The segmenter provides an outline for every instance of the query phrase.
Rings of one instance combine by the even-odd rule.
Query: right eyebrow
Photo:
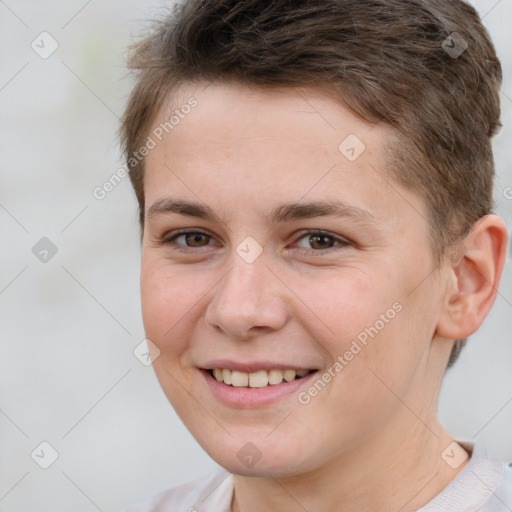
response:
[[[170,198],[166,198],[155,202],[148,210],[147,214],[148,218],[152,217],[159,214],[164,214],[175,213],[181,215],[200,218],[206,220],[223,223],[219,216],[213,212],[213,210],[207,206],[202,204],[188,201],[177,200]]]

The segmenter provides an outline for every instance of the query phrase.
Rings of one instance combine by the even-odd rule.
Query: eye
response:
[[[311,230],[302,234],[298,239],[297,246],[305,252],[309,254],[314,253],[326,252],[343,248],[352,244],[350,241],[325,231],[319,230]],[[171,233],[160,240],[163,245],[171,246],[175,250],[186,252],[211,245],[209,242],[214,238],[210,235],[201,231],[180,231],[175,233]],[[300,245],[305,243],[307,245]]]
[[[324,252],[330,249],[336,249],[337,247],[341,248],[350,245],[349,241],[345,239],[324,231],[319,230],[315,230],[304,233],[298,240],[305,240],[308,245],[313,248],[314,253],[320,251]],[[310,247],[298,246],[304,248],[309,252],[311,252]]]
[[[163,238],[161,241],[164,245],[171,245],[178,250],[184,250],[198,248],[208,246],[208,243],[212,236],[200,231],[182,231]],[[177,242],[181,239],[183,243]]]

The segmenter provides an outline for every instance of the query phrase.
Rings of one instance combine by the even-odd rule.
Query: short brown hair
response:
[[[499,92],[502,78],[502,70],[493,45],[474,8],[461,0],[262,0],[191,0],[175,7],[172,14],[156,24],[149,35],[133,47],[128,66],[137,72],[137,80],[126,109],[121,129],[121,140],[138,202],[141,231],[144,223],[144,160],[136,161],[129,157],[143,145],[156,115],[180,84],[204,81],[232,82],[258,87],[291,87],[302,86],[325,89],[365,120],[372,123],[385,123],[393,128],[398,138],[392,147],[393,163],[387,165],[389,173],[396,181],[424,197],[429,211],[429,227],[433,251],[438,263],[448,247],[468,233],[475,222],[493,210],[494,165],[491,140],[500,126]],[[456,340],[447,367],[452,366],[466,340]]]

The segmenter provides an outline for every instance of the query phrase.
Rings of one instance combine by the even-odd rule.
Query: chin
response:
[[[213,460],[229,472],[243,476],[266,477],[270,475],[275,478],[287,477],[314,469],[313,457],[309,457],[304,451],[304,443],[299,446],[291,445],[281,442],[277,445],[266,440],[263,434],[259,439],[253,436],[253,441],[244,441],[242,436],[223,443],[216,443],[210,438],[204,443],[200,443],[203,448]]]
[[[236,458],[226,456],[213,459],[221,466],[229,472],[241,476],[262,477],[267,478],[270,476],[274,478],[283,478],[293,476],[302,472],[297,465],[297,461],[291,460],[277,460],[273,457],[263,457],[257,462],[253,466],[242,463]]]

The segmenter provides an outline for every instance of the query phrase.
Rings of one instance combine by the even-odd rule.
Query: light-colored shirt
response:
[[[459,442],[472,455],[468,463],[445,489],[416,512],[512,512],[512,463],[506,463],[488,454],[482,447],[466,442]],[[231,512],[231,504],[233,496],[233,475],[222,468],[206,476],[168,490],[139,505],[126,510],[125,512]]]

